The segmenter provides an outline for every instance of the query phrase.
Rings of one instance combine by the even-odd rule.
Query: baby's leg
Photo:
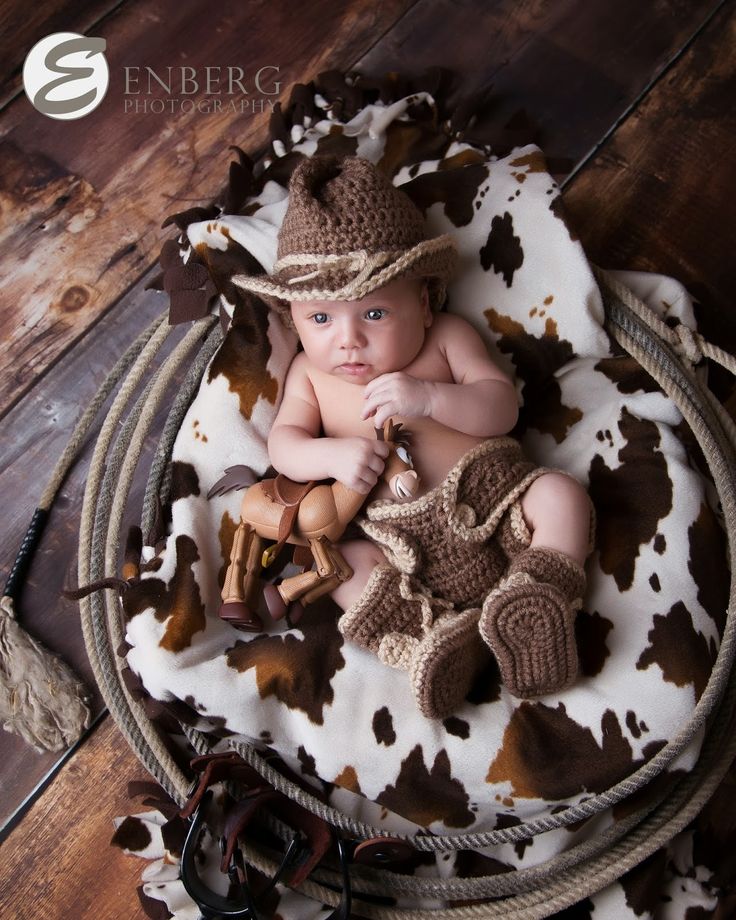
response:
[[[526,698],[559,691],[570,685],[577,675],[578,663],[575,630],[575,614],[580,605],[586,582],[583,566],[589,551],[591,520],[591,504],[588,495],[577,481],[563,474],[550,472],[535,480],[522,499],[522,512],[532,535],[531,545],[511,559],[506,576],[485,600],[479,626],[481,634],[496,657],[504,684],[517,697]]]
[[[587,493],[577,480],[562,473],[551,472],[543,475],[534,481],[522,498],[522,512],[532,534],[531,547],[553,549],[564,553],[583,566],[588,555],[591,523],[591,504]]]
[[[463,702],[475,679],[489,659],[488,651],[478,632],[478,612],[470,610],[446,617],[451,605],[428,594],[412,576],[404,575],[387,561],[379,547],[366,539],[341,543],[338,548],[354,571],[353,577],[333,590],[332,597],[345,611],[338,623],[338,628],[345,638],[373,652],[385,664],[408,671],[415,700],[422,714],[429,718],[446,718]]]
[[[338,543],[337,547],[354,573],[352,577],[346,581],[339,584],[331,593],[333,600],[345,611],[359,599],[375,567],[386,563],[386,559],[381,549],[374,543],[366,539],[359,539]]]

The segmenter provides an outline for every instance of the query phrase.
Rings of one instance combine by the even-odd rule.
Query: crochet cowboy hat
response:
[[[255,293],[282,309],[291,301],[332,300],[358,300],[374,290],[400,278],[427,278],[432,309],[438,308],[444,300],[447,282],[456,265],[457,255],[454,241],[449,234],[427,239],[423,215],[406,193],[397,188],[365,158],[315,156],[301,161],[292,174],[289,185],[289,203],[278,238],[277,258],[271,275],[252,276],[238,275],[232,279],[238,287]]]

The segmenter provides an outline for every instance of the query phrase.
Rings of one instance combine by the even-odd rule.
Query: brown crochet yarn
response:
[[[412,689],[418,708],[426,718],[443,718],[455,711],[465,698],[481,668],[491,659],[478,631],[479,608],[456,613],[446,601],[427,595],[412,577],[401,573],[391,565],[381,564],[374,569],[360,598],[343,615],[338,622],[338,628],[345,638],[373,651],[384,664],[409,671]]]
[[[570,685],[577,675],[578,660],[574,626],[576,611],[585,589],[586,581],[584,570],[566,554],[550,549],[529,547],[513,559],[506,576],[484,603],[479,625],[480,633],[496,657],[504,685],[517,697],[526,698],[559,691]]]
[[[400,668],[402,656],[397,645],[407,646],[407,640],[418,640],[423,636],[421,603],[417,600],[411,600],[401,595],[402,574],[390,564],[380,564],[374,568],[359,599],[339,619],[338,628],[344,637],[379,655],[384,662]],[[404,576],[404,594],[410,597],[416,593],[417,585],[409,576]],[[383,655],[379,653],[383,642]]]
[[[407,250],[426,238],[423,216],[408,196],[397,188],[368,160],[358,157],[347,157],[341,161],[336,157],[315,156],[302,161],[294,171],[289,184],[289,204],[279,235],[277,261],[295,253],[344,254],[363,249],[372,252],[383,250]]]
[[[410,665],[410,678],[415,699],[420,710],[425,717],[439,719],[445,718],[455,712],[465,699],[478,676],[490,661],[491,656],[478,631],[479,608],[443,616],[427,634],[414,652]]]
[[[496,437],[483,442],[464,455],[439,486],[418,499],[402,503],[383,501],[368,504],[359,520],[360,527],[369,538],[381,546],[389,561],[401,570],[416,575],[428,590],[452,603],[458,610],[479,606],[507,569],[508,557],[496,534],[508,509],[518,501],[534,479],[546,472],[524,457],[518,441],[507,437]],[[517,517],[518,539],[512,540],[508,525],[498,534],[510,548],[521,548],[523,519],[518,508]]]
[[[402,277],[428,278],[430,298],[433,308],[439,307],[444,299],[446,282],[454,270],[457,255],[454,242],[448,234],[428,240],[422,214],[406,193],[400,190],[369,161],[359,157],[345,158],[317,156],[303,159],[294,171],[289,184],[289,203],[279,235],[277,258],[271,277],[238,275],[232,279],[237,286],[255,292],[280,307],[293,300],[357,300],[374,290]]]

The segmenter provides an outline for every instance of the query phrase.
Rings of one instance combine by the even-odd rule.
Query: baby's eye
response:
[[[374,321],[381,319],[385,315],[386,311],[382,309],[378,308],[374,308],[367,311],[365,315],[367,319]]]
[[[314,323],[321,325],[321,324],[325,324],[328,320],[328,315],[325,313],[317,313],[311,317]]]

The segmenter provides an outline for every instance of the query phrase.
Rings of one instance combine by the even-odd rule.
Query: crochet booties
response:
[[[578,660],[574,624],[586,585],[586,577],[583,568],[566,554],[550,549],[529,547],[513,559],[506,575],[484,601],[479,626],[481,635],[497,659],[502,681],[511,693],[521,699],[558,691],[570,685],[578,674]]]
[[[408,671],[414,696],[419,709],[426,718],[446,718],[463,702],[481,668],[491,659],[478,631],[479,608],[457,613],[449,603],[425,593],[414,579],[388,564],[381,564],[374,569],[360,598],[338,620],[338,629],[344,637],[375,653],[384,664]]]

